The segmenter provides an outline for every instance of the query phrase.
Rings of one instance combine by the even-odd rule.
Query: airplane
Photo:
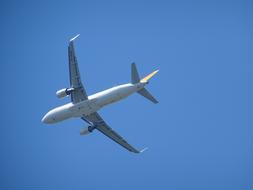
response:
[[[153,72],[142,79],[140,79],[135,63],[132,63],[131,68],[131,82],[126,84],[116,86],[89,96],[88,96],[84,87],[81,81],[78,65],[77,59],[75,55],[74,40],[81,34],[79,34],[73,38],[69,42],[68,49],[69,67],[70,87],[59,90],[55,93],[58,98],[63,98],[69,96],[71,97],[71,102],[61,106],[55,108],[46,113],[42,119],[42,123],[48,124],[52,124],[66,120],[72,118],[80,118],[88,124],[88,127],[84,128],[80,130],[80,135],[86,135],[90,133],[95,129],[99,131],[123,147],[130,151],[134,153],[140,153],[147,149],[145,148],[142,150],[138,150],[132,146],[123,138],[112,129],[107,124],[97,112],[99,110],[105,106],[116,102],[123,99],[136,92],[146,98],[155,104],[159,102],[144,88],[149,82],[149,79],[153,77],[159,70]]]

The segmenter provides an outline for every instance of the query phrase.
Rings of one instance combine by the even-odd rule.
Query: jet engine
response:
[[[71,94],[71,92],[75,89],[73,88],[66,88],[59,90],[56,92],[56,96],[59,98],[63,98]]]
[[[94,130],[95,127],[93,126],[89,126],[80,130],[80,135],[86,135],[90,133]]]

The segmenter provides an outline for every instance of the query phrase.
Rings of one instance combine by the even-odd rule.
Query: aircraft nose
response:
[[[41,122],[44,123],[48,123],[49,122],[49,118],[48,118],[47,114],[42,118]]]
[[[52,117],[50,112],[48,113],[42,118],[41,122],[47,124],[51,124],[53,122]]]

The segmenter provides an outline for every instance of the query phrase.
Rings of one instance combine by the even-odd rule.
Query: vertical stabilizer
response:
[[[131,68],[131,80],[132,84],[135,84],[140,82],[140,78],[137,70],[136,65],[135,63],[132,63]]]

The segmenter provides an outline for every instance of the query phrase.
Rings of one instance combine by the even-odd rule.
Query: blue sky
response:
[[[253,54],[253,4],[249,1],[91,1],[13,1],[0,2],[1,42],[1,92],[0,163],[0,189],[14,190],[19,189],[63,189],[130,189],[225,190],[253,189],[253,131],[252,108]],[[68,40],[78,33],[82,34],[75,44],[82,80],[89,94],[123,83],[130,82],[130,63],[135,61],[142,76],[158,68],[160,72],[152,80],[148,88],[161,103],[154,105],[138,95],[134,95],[123,101],[105,108],[99,112],[110,126],[138,148],[149,147],[148,151],[138,155],[130,153],[96,131],[85,137],[79,136],[79,130],[87,125],[80,120],[70,120],[51,126],[40,123],[42,117],[49,109],[68,102],[69,98],[62,100],[57,99],[55,95],[56,90],[69,86],[67,48]]]

